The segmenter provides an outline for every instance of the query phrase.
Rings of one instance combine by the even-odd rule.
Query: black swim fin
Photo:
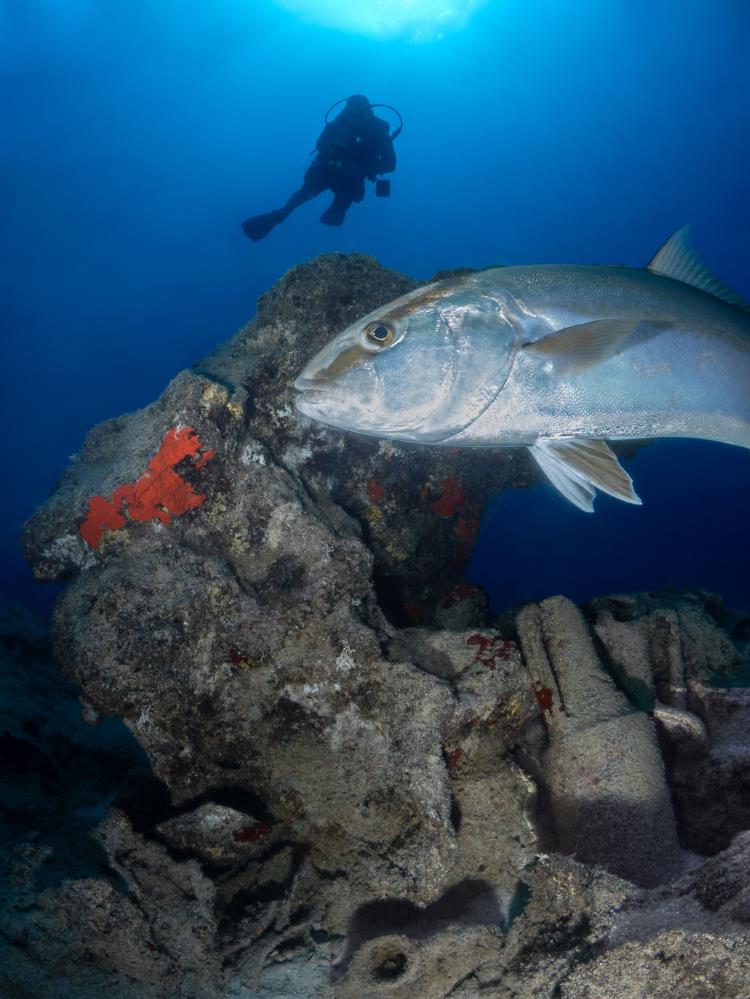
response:
[[[283,220],[283,215],[278,211],[273,211],[268,213],[255,216],[248,219],[242,222],[241,226],[244,233],[248,238],[254,241],[258,241],[266,237],[277,224]]]
[[[320,217],[320,222],[328,226],[337,227],[343,225],[346,213],[346,208],[342,208],[334,202],[326,209]]]

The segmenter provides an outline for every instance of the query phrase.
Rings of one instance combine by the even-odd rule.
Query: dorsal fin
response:
[[[674,279],[695,287],[717,297],[742,310],[750,313],[750,306],[742,297],[713,274],[698,257],[690,241],[690,226],[686,225],[673,234],[671,238],[661,247],[646,268],[654,273]]]

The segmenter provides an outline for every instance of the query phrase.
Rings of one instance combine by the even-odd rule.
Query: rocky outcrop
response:
[[[88,718],[121,718],[138,753],[88,832],[103,862],[42,889],[45,850],[22,823],[14,839],[15,882],[3,934],[14,957],[3,972],[14,987],[41,996],[110,994],[116,997],[290,997],[645,995],[634,972],[631,992],[596,992],[600,980],[625,981],[623,966],[637,947],[642,976],[698,996],[700,977],[721,966],[729,996],[743,975],[747,929],[739,880],[746,861],[747,796],[738,789],[750,772],[743,736],[747,623],[702,593],[610,597],[579,610],[561,597],[493,622],[481,592],[460,579],[489,495],[527,483],[533,474],[523,453],[399,447],[310,425],[293,410],[291,381],[306,360],[337,329],[414,285],[365,257],[332,255],[291,270],[260,302],[256,319],[193,371],[181,373],[152,406],[95,428],[51,496],[25,528],[24,549],[39,579],[69,578],[54,615],[54,648],[66,676],[79,685]],[[679,974],[660,965],[664,946],[682,955]],[[715,855],[703,868],[686,860],[685,848]],[[713,895],[707,884],[726,880],[726,889]]]

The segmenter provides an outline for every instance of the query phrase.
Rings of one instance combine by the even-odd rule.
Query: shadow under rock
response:
[[[20,605],[0,603],[0,848],[4,899],[11,900],[19,862],[35,885],[38,891],[80,878],[108,877],[120,890],[124,888],[101,845],[91,834],[113,804],[125,810],[137,824],[140,815],[148,814],[158,800],[162,808],[166,789],[154,776],[145,753],[122,721],[108,717],[93,725],[84,721],[76,687],[64,678],[53,658],[46,623]]]
[[[339,978],[345,975],[356,951],[367,942],[380,936],[401,935],[413,940],[425,940],[444,931],[450,926],[495,926],[507,931],[514,919],[522,913],[529,901],[529,892],[525,885],[519,884],[505,911],[500,905],[496,889],[487,880],[466,879],[451,887],[439,899],[423,908],[408,900],[396,898],[374,900],[359,907],[350,918],[347,930],[345,950],[332,969],[333,978]]]

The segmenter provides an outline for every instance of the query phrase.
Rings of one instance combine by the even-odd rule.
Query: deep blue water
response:
[[[173,0],[3,0],[0,10],[0,111],[3,123],[2,377],[5,483],[0,554],[2,592],[44,607],[50,593],[33,584],[17,550],[17,532],[95,422],[150,402],[173,374],[199,359],[252,315],[256,297],[290,266],[326,250],[364,251],[390,266],[425,278],[438,269],[499,263],[570,261],[644,264],[669,234],[687,221],[705,261],[727,281],[750,298],[750,207],[748,139],[750,132],[750,5],[742,0],[492,0],[462,29],[430,42],[362,37],[304,22],[266,0],[223,0],[187,4]],[[561,591],[578,598],[606,591],[691,584],[719,591],[735,606],[749,607],[747,498],[750,485],[750,451],[690,442],[661,442],[627,463],[645,507],[635,509],[600,496],[595,516],[582,515],[546,487],[503,497],[487,517],[471,572],[491,590],[497,606]],[[332,230],[317,223],[325,198],[304,206],[264,242],[252,245],[240,234],[239,220],[279,205],[299,183],[329,104],[354,91],[397,106],[405,118],[391,200],[368,199],[351,210],[344,229]]]

